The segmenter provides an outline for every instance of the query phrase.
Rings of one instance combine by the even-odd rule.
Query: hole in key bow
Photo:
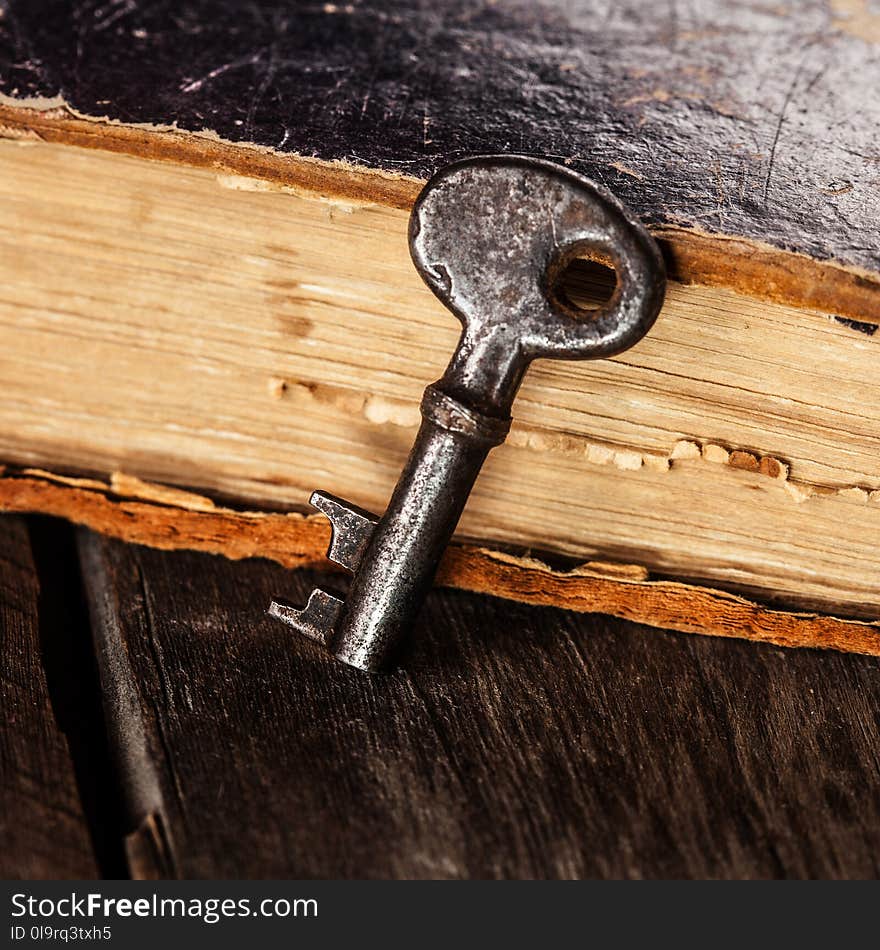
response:
[[[613,298],[617,285],[617,275],[610,259],[597,252],[580,251],[574,254],[566,255],[552,265],[548,274],[548,292],[552,302],[575,318],[587,316],[606,305]]]

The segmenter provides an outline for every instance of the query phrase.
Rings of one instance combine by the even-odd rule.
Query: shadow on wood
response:
[[[5,878],[90,878],[123,873],[111,803],[116,790],[108,787],[101,760],[106,751],[87,628],[80,613],[80,589],[70,528],[33,518],[29,528],[22,518],[0,517],[0,706],[3,718],[0,745],[0,875]]]

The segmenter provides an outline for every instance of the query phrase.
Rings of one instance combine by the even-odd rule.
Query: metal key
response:
[[[385,514],[380,518],[328,493],[314,492],[310,502],[328,517],[333,528],[328,557],[355,573],[345,602],[318,588],[302,610],[274,601],[269,613],[324,644],[339,660],[369,672],[383,668],[414,621],[488,452],[505,440],[510,424],[510,409],[527,367],[535,358],[592,359],[614,355],[632,346],[648,331],[660,310],[665,290],[665,269],[658,247],[649,234],[613,196],[589,180],[549,162],[522,157],[488,156],[457,162],[434,174],[418,197],[410,219],[409,242],[413,262],[428,286],[462,323],[463,333],[443,377],[425,390],[421,406],[422,424]],[[610,265],[616,270],[617,286],[606,305],[589,314],[575,308],[555,292],[555,280],[573,259],[584,256]]]

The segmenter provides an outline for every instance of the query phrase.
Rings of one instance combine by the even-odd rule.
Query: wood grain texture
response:
[[[91,594],[109,608],[102,615],[131,665],[117,674],[136,684],[146,744],[162,798],[151,807],[167,831],[176,873],[184,876],[409,877],[868,877],[880,872],[879,659],[812,652],[793,653],[717,640],[659,634],[635,625],[448,591],[431,594],[403,670],[375,679],[346,668],[264,616],[269,596],[304,597],[316,579],[334,589],[338,578],[188,553],[160,553],[83,534],[81,542]]]
[[[474,545],[454,544],[446,552],[438,574],[438,584],[535,605],[558,606],[581,613],[603,613],[657,627],[697,634],[748,639],[780,646],[818,648],[880,656],[880,624],[772,608],[720,590],[652,577],[642,566],[590,562],[565,569],[552,567],[533,557],[518,557]],[[288,567],[308,566],[335,569],[326,557],[330,534],[326,518],[293,513],[243,512],[214,506],[199,496],[190,496],[188,505],[182,493],[140,483],[140,495],[120,496],[118,483],[113,489],[90,480],[74,479],[59,482],[45,476],[0,476],[0,510],[48,513],[121,540],[165,550],[197,550],[236,559],[262,557]]]
[[[131,123],[173,124],[186,131],[210,130],[226,140],[421,177],[451,159],[476,152],[513,151],[555,158],[608,185],[652,225],[750,239],[822,260],[834,260],[870,276],[880,270],[876,135],[880,104],[869,92],[880,84],[877,12],[864,0],[815,0],[784,6],[713,0],[696,4],[607,3],[602,0],[533,3],[395,2],[297,5],[271,0],[242,5],[228,0],[108,4],[85,0],[7,0],[0,28],[0,91],[18,101],[60,95],[79,113]]]
[[[63,597],[63,589],[46,590],[47,576],[39,576],[25,520],[6,516],[0,519],[0,708],[3,717],[0,732],[0,878],[93,878],[99,876],[99,865],[91,837],[80,791],[71,751],[80,752],[89,724],[89,702],[81,702],[86,685],[75,681],[81,665],[75,660],[77,629],[72,621],[77,611],[69,611],[65,623],[47,601],[47,596]],[[90,762],[80,761],[87,770]]]

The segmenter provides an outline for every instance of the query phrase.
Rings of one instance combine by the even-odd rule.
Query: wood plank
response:
[[[316,580],[338,592],[340,578],[256,561],[235,563],[207,555],[130,547],[83,532],[80,543],[103,650],[131,666],[104,664],[105,690],[136,691],[117,741],[136,738],[129,751],[138,787],[151,789],[135,819],[166,864],[134,864],[135,871],[189,876],[398,877],[865,877],[880,872],[879,659],[772,648],[653,631],[633,624],[510,603],[462,592],[434,591],[402,670],[375,679],[341,666],[264,615],[271,595],[302,600]]]
[[[174,5],[9,0],[0,28],[0,91],[17,99],[61,96],[81,115],[215,133],[228,141],[420,177],[458,155],[510,150],[553,157],[609,185],[648,222],[676,230],[746,238],[873,273],[880,271],[880,242],[875,224],[879,208],[874,169],[880,101],[867,93],[880,84],[880,15],[863,0],[808,0],[792,6],[709,0],[696,4],[565,2],[472,4],[459,0],[430,4],[307,4],[292,8],[280,0],[241,4],[227,0]],[[725,269],[724,254],[716,250],[716,266]]]
[[[88,646],[87,632],[77,627],[78,605],[67,600],[70,590],[58,582],[59,575],[50,562],[52,554],[42,543],[47,540],[45,527],[36,528],[34,548],[24,519],[3,516],[0,520],[0,705],[3,716],[0,743],[0,875],[5,878],[93,878],[99,876],[99,860],[106,852],[100,828],[93,840],[87,818],[98,798],[88,790],[96,755],[80,755],[77,769],[71,752],[83,753],[93,740],[99,746],[101,736],[92,732],[95,722],[90,716],[89,685],[82,677],[82,646]],[[68,567],[76,568],[74,550],[58,545],[55,555],[70,556]],[[112,810],[102,816],[108,824]]]

